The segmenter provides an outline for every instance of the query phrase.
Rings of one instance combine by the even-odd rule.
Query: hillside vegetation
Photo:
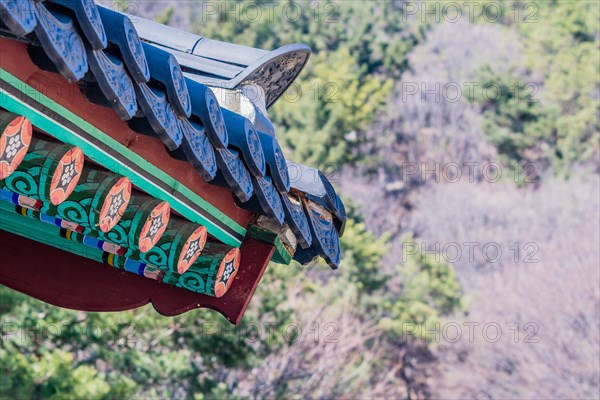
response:
[[[224,398],[391,398],[598,398],[600,389],[600,227],[599,141],[600,91],[600,6],[594,1],[494,2],[495,19],[479,7],[457,19],[425,13],[401,2],[365,1],[255,1],[222,4],[181,1],[142,2],[127,10],[216,39],[269,49],[293,42],[306,42],[314,50],[310,63],[291,92],[270,113],[288,158],[326,170],[347,204],[350,218],[343,241],[343,263],[334,273],[324,265],[270,265],[241,325],[234,328],[213,311],[198,310],[173,318],[159,317],[151,307],[111,314],[84,313],[56,308],[1,287],[0,316],[4,333],[0,348],[0,398],[108,399],[141,398],[219,399]],[[263,11],[259,19],[251,12],[250,5]]]

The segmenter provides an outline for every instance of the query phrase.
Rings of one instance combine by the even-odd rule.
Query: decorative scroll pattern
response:
[[[95,77],[103,93],[112,105],[115,110],[123,120],[128,120],[135,116],[137,109],[137,104],[135,90],[132,82],[125,70],[124,64],[118,60],[109,58],[102,50],[90,50],[88,53],[91,67]]]
[[[40,192],[38,178],[37,172],[39,173],[39,168],[35,171],[16,171],[3,181],[4,185],[0,185],[2,188],[14,193],[24,196],[40,199],[39,192]],[[33,172],[35,176],[32,175]]]
[[[214,92],[210,88],[206,88],[205,95],[206,107],[207,107],[211,125],[214,132],[218,138],[220,142],[226,146],[228,140],[228,136],[222,111],[219,105]]]
[[[307,210],[312,223],[313,233],[313,243],[315,239],[319,244],[321,254],[333,269],[338,267],[340,259],[340,252],[341,254],[339,236],[335,228],[331,214],[315,203],[309,201],[307,204]]]
[[[231,187],[240,201],[245,202],[251,198],[253,194],[253,186],[250,175],[248,171],[239,156],[235,155],[229,150],[220,150],[219,153],[222,158],[225,165],[221,166],[223,174]]]
[[[256,194],[263,209],[266,214],[280,225],[284,223],[285,217],[284,210],[280,195],[271,182],[269,178],[265,177],[257,177],[254,181],[257,183]]]
[[[246,132],[246,141],[251,155],[254,163],[257,169],[264,172],[265,168],[265,158],[264,153],[260,139],[255,129],[251,126]]]
[[[156,245],[151,248],[148,252],[137,254],[130,252],[130,258],[138,260],[142,262],[157,266],[157,267],[167,269],[165,268],[168,264],[169,253],[170,247],[170,243],[165,243],[162,245]]]
[[[88,69],[87,58],[83,42],[78,34],[70,17],[61,15],[61,21],[46,9],[42,3],[36,3],[39,23],[35,29],[36,34],[46,53],[64,77],[71,82],[76,82],[83,78]]]
[[[283,55],[275,59],[270,61],[256,70],[241,83],[244,84],[252,83],[260,86],[264,89],[266,96],[266,103],[268,108],[278,99],[294,80],[300,72],[306,61],[309,53],[303,52],[291,52]]]
[[[90,228],[90,221],[89,214],[86,209],[86,205],[87,207],[92,200],[88,198],[81,202],[68,200],[60,204],[55,211],[50,208],[52,207],[45,207],[41,210],[50,216],[59,218],[86,228]]]
[[[278,185],[279,192],[288,192],[290,189],[290,180],[288,171],[287,167],[287,163],[280,147],[276,140],[274,140],[274,151],[275,161],[277,169],[277,176],[273,178],[276,185]]]
[[[139,77],[135,80],[141,83],[148,81],[150,75],[148,63],[145,54],[141,41],[130,19],[125,17],[123,20],[127,45],[136,67],[136,71],[131,73],[135,76]]]
[[[10,28],[11,32],[18,36],[22,37],[33,31],[37,23],[37,19],[34,7],[31,0],[2,0],[0,3],[0,19]]]
[[[98,49],[106,47],[106,42],[107,40],[105,30],[99,15],[98,10],[93,0],[82,0],[83,9],[91,27],[95,33],[97,40],[90,40],[90,42],[95,41],[96,43],[94,47]]]
[[[231,171],[233,176],[235,180],[238,184],[240,188],[248,198],[252,196],[253,190],[253,186],[250,177],[249,173],[243,163],[239,157],[233,157],[230,159],[232,167]],[[239,199],[243,201],[245,200]]]
[[[111,242],[124,247],[128,247],[128,233],[131,226],[131,220],[122,220],[109,231],[105,233],[103,232],[98,232],[98,238],[106,241]]]
[[[264,188],[264,192],[265,196],[272,208],[275,218],[281,223],[283,223],[285,216],[283,206],[281,201],[281,197],[273,185],[265,180],[268,184]]]
[[[176,150],[182,143],[182,135],[178,125],[177,118],[166,99],[165,95],[152,89],[147,84],[139,83],[137,86],[139,90],[138,95],[140,103],[146,117],[157,134],[166,146],[172,151]]]
[[[288,225],[289,225],[299,242],[302,248],[308,248],[312,243],[312,237],[306,216],[303,210],[301,199],[296,195],[290,192],[281,194],[287,218]]]
[[[205,181],[210,181],[215,177],[217,170],[216,160],[214,150],[209,141],[202,127],[192,123],[188,120],[179,120],[184,139],[182,143],[182,146],[187,158],[201,175]]]
[[[93,0],[54,0],[52,1],[63,6],[73,11],[79,23],[79,27],[83,32],[89,43],[94,49],[99,50],[106,48],[107,44],[106,32],[100,18],[99,12],[95,5]]]
[[[189,117],[191,112],[191,102],[187,86],[182,72],[177,62],[173,56],[170,71],[178,102],[182,113],[181,117]],[[174,105],[178,103],[175,101]]]
[[[203,276],[197,272],[193,271],[188,271],[180,276],[176,286],[199,293],[206,293],[206,283]]]

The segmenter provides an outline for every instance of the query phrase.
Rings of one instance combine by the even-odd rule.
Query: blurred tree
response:
[[[401,2],[382,2],[348,1],[342,3],[330,0],[316,2],[308,0],[288,0],[276,2],[269,0],[236,0],[231,2],[207,3],[203,6],[192,7],[191,24],[197,32],[207,37],[267,49],[273,49],[290,43],[299,42],[308,44],[315,53],[335,51],[342,47],[347,48],[366,74],[380,72],[398,78],[407,67],[406,56],[422,36],[418,21],[409,24]]]
[[[166,8],[154,18],[155,21],[159,23],[168,25],[170,22],[173,16],[175,10],[176,9],[172,6]]]
[[[333,52],[322,53],[315,56],[295,87],[274,107],[273,120],[278,130],[278,134],[294,158],[300,160],[305,164],[325,169],[329,163],[339,167],[344,163],[353,160],[352,148],[364,140],[364,131],[380,109],[384,106],[392,87],[392,81],[371,75],[365,75],[360,69],[357,63],[346,47]]]
[[[538,73],[542,74],[544,81],[544,95],[552,114],[550,124],[555,127],[557,135],[555,149],[552,160],[557,169],[564,173],[575,163],[586,161],[596,149],[599,143],[600,121],[598,117],[600,113],[600,65],[598,61],[600,42],[600,8],[596,2],[581,1],[577,2],[547,1],[537,1],[540,23],[519,24],[519,28],[527,50],[527,65]]]
[[[407,246],[403,250],[403,261],[399,266],[399,273],[402,277],[402,290],[399,296],[394,296],[382,299],[381,306],[386,316],[379,321],[383,329],[397,337],[406,338],[407,334],[423,340],[431,340],[432,336],[427,334],[428,331],[439,332],[439,327],[444,317],[462,309],[463,305],[461,285],[453,267],[442,259],[440,254],[423,254],[422,248]],[[408,235],[403,239],[404,243],[415,243],[412,236]]]
[[[383,288],[389,277],[382,269],[381,260],[388,250],[387,242],[389,238],[388,234],[376,239],[373,233],[367,230],[364,223],[351,219],[347,222],[346,232],[342,239],[342,245],[344,249],[344,274],[348,276],[351,284],[355,285],[360,292],[370,294],[374,293],[379,289]]]
[[[516,162],[536,162],[541,170],[550,165],[560,174],[567,174],[574,165],[585,163],[596,153],[600,139],[600,102],[600,65],[598,61],[598,50],[600,43],[600,8],[596,2],[535,1],[502,3],[505,23],[514,25],[521,35],[526,55],[526,64],[533,81],[526,84],[515,73],[502,76],[492,73],[490,68],[483,69],[481,77],[482,86],[494,86],[502,92],[495,100],[477,99],[485,104],[488,112],[484,129],[501,154]],[[486,19],[480,16],[479,21],[485,23]],[[541,77],[538,83],[535,77]]]
[[[418,23],[409,24],[403,8],[399,2],[375,2],[353,1],[341,3],[329,0],[322,2],[288,0],[274,3],[269,0],[245,1],[209,3],[192,13],[192,26],[207,37],[268,49],[273,49],[286,44],[297,42],[307,43],[313,50],[312,60],[297,82],[274,108],[272,116],[288,155],[312,166],[322,167],[326,164],[333,164],[339,168],[343,163],[355,161],[355,148],[364,138],[364,132],[379,111],[383,109],[392,88],[392,78],[398,78],[408,66],[406,56],[422,36]]]
[[[547,168],[553,158],[559,157],[559,152],[557,144],[556,111],[548,107],[544,107],[534,96],[536,90],[535,86],[524,84],[516,74],[507,74],[501,75],[494,73],[490,67],[486,66],[479,71],[478,78],[481,84],[481,90],[475,91],[475,96],[469,100],[482,104],[485,117],[483,128],[485,133],[492,144],[496,146],[499,154],[508,165],[525,165],[536,162],[540,170]],[[523,173],[524,178],[529,176]]]
[[[309,352],[302,346],[300,355],[284,362],[286,376],[295,377],[293,381],[273,380],[275,387],[265,391],[281,398],[307,393],[302,385],[308,372],[315,371],[316,391],[328,388],[348,397],[355,393],[369,393],[368,385],[377,386],[380,380],[388,383],[380,392],[403,385],[396,372],[401,366],[381,361],[381,353],[394,354],[396,342],[388,342],[373,325],[384,315],[388,317],[381,325],[392,331],[403,321],[425,324],[438,319],[458,304],[460,292],[449,267],[415,255],[397,273],[405,277],[402,297],[386,290],[390,277],[382,267],[382,257],[387,251],[387,236],[378,238],[364,226],[356,212],[352,212],[342,242],[344,256],[342,266],[337,274],[325,269],[275,265],[269,266],[240,327],[231,327],[221,316],[209,311],[194,311],[175,318],[162,318],[150,307],[123,313],[81,313],[54,307],[0,287],[0,315],[2,324],[0,395],[10,398],[50,397],[61,398],[222,398],[235,396],[238,382],[230,376],[249,377],[254,369],[277,357],[284,358],[296,338],[264,334],[252,335],[256,328],[275,323],[275,328],[312,317],[311,311],[328,313],[330,321],[344,320],[349,347],[328,348],[330,356],[343,354],[335,366],[343,373],[323,372],[323,361],[316,351]],[[260,0],[193,4],[190,17],[195,30],[209,37],[269,49],[293,42],[307,42],[315,53],[299,82],[273,110],[273,118],[288,155],[304,163],[321,166],[327,163],[355,162],[353,147],[365,140],[363,133],[386,102],[392,83],[408,67],[406,56],[422,36],[419,23],[409,24],[399,2],[271,1]],[[177,9],[170,7],[157,17],[162,22],[170,22]],[[253,18],[252,7],[261,7],[262,18]],[[258,393],[265,385],[261,376],[255,386]],[[351,336],[356,328],[364,329],[365,334]]]

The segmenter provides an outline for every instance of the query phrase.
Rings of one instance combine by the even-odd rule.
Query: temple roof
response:
[[[315,169],[286,160],[266,111],[275,103],[299,74],[309,58],[310,49],[304,44],[292,44],[270,51],[217,41],[138,18],[134,18],[98,5],[90,0],[56,0],[52,1],[2,0],[0,4],[0,36],[27,43],[30,59],[41,69],[59,72],[69,83],[76,83],[89,101],[110,108],[136,132],[160,138],[173,160],[184,160],[205,182],[230,189],[235,196],[237,206],[257,214],[256,225],[281,236],[296,260],[305,264],[320,255],[333,269],[340,263],[340,237],[344,229],[346,216],[343,204],[325,175]],[[250,100],[250,111],[243,111],[239,102],[232,105],[222,98],[223,91],[233,91]],[[247,97],[248,90],[259,94],[256,98]]]

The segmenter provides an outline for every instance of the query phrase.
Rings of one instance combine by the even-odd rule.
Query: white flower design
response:
[[[76,167],[74,162],[71,162],[71,163],[65,166],[63,170],[63,172],[60,179],[61,181],[61,187],[65,187],[70,183],[77,172]]]
[[[193,242],[192,242],[189,247],[186,253],[186,259],[191,259],[199,247],[198,241],[197,240]]]
[[[235,271],[234,265],[233,262],[229,262],[228,264],[227,262],[225,269],[221,278],[221,282],[227,284],[231,276]]]
[[[12,159],[23,146],[23,144],[19,136],[12,136],[8,141],[7,148],[6,146],[5,152],[6,156],[8,159]]]
[[[153,219],[152,222],[149,232],[150,236],[153,237],[155,236],[162,226],[162,220],[160,216],[158,217]]]
[[[113,196],[111,204],[109,210],[109,215],[113,216],[117,214],[118,211],[124,202],[124,199],[121,191],[119,194],[115,196]]]

